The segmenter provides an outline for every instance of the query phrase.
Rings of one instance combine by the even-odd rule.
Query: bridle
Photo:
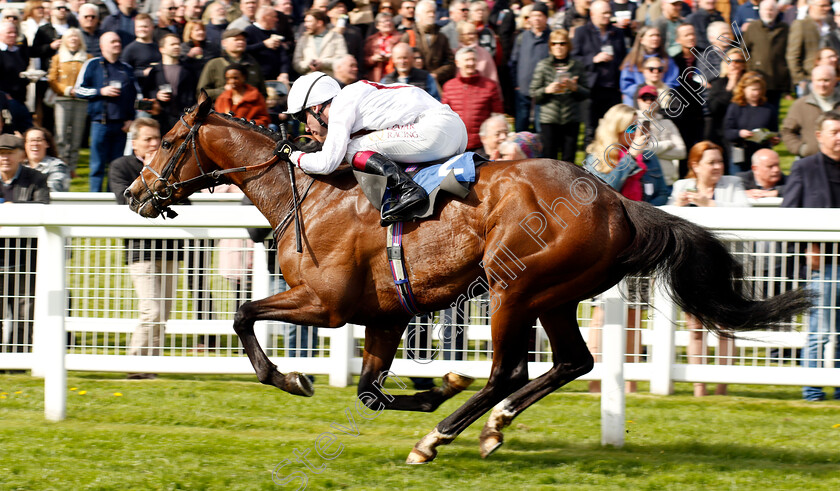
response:
[[[168,206],[163,206],[162,202],[171,198],[176,191],[201,180],[209,180],[207,186],[218,183],[223,176],[227,174],[255,170],[273,165],[280,160],[279,149],[283,142],[278,142],[271,158],[264,162],[250,166],[244,166],[228,169],[219,169],[207,172],[201,162],[197,148],[197,138],[198,132],[205,119],[197,119],[192,127],[185,120],[184,116],[180,116],[180,123],[188,129],[188,134],[168,161],[160,173],[150,167],[148,163],[144,162],[143,170],[147,170],[156,177],[150,186],[141,169],[140,177],[143,184],[150,195],[150,201],[155,210],[166,218],[175,218],[178,214]],[[302,252],[298,214],[299,207],[315,180],[311,180],[303,195],[298,199],[293,165],[289,163],[290,184],[292,188],[293,200],[293,206],[286,216],[274,230],[275,240],[278,240],[293,214],[296,222],[297,244],[297,252]],[[172,183],[169,179],[172,175],[176,166],[190,149],[202,175],[187,180]],[[282,140],[286,140],[285,129],[282,125]],[[157,192],[154,188],[159,182],[163,187]]]

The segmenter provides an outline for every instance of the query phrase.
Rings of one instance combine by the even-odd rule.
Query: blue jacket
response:
[[[671,188],[666,184],[659,160],[654,154],[649,158],[645,158],[644,161],[647,167],[647,171],[642,176],[640,181],[643,189],[643,200],[648,203],[654,206],[661,206],[666,204],[671,193]]]
[[[635,94],[639,86],[644,83],[644,75],[634,66],[629,66],[621,69],[620,80],[620,89],[623,95],[623,102],[631,107],[635,107],[634,100]],[[663,64],[667,64],[667,70],[663,75],[662,82],[673,89],[679,86],[678,78],[680,74],[677,64],[669,56],[667,59],[663,60]],[[644,55],[645,60],[656,55]]]
[[[613,26],[608,26],[606,40],[602,43],[599,29],[590,22],[575,30],[572,56],[583,63],[587,72],[587,84],[591,89],[600,87],[611,88],[619,88],[620,67],[627,53],[623,31]],[[602,45],[612,45],[613,57],[611,62],[593,63],[593,58],[602,51]]]
[[[87,111],[93,122],[134,120],[135,112],[135,101],[141,93],[134,76],[132,67],[125,63],[118,61],[113,64],[101,57],[88,59],[81,69],[75,87],[77,97],[89,101]],[[119,81],[121,85],[121,94],[117,97],[102,97],[99,90],[112,81]]]
[[[781,206],[795,208],[831,208],[832,202],[832,193],[840,193],[840,189],[832,189],[824,160],[821,151],[813,155],[800,159],[793,164],[792,170],[786,181],[784,192],[784,198]]]
[[[548,56],[549,52],[549,48],[548,41],[551,30],[547,28],[540,36],[536,37],[531,30],[524,30],[516,39],[510,62],[511,73],[514,80],[519,91],[527,96],[529,95],[531,82],[537,63]]]

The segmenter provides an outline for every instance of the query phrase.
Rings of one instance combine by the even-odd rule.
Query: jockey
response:
[[[410,85],[384,85],[367,81],[359,81],[341,89],[336,80],[321,72],[316,71],[299,78],[292,87],[288,97],[288,114],[305,124],[314,139],[323,144],[321,151],[308,153],[290,149],[289,161],[308,173],[330,174],[345,160],[362,172],[386,177],[388,186],[394,199],[382,208],[382,225],[400,221],[402,213],[428,200],[426,191],[411,179],[394,161],[404,164],[427,162],[450,157],[465,151],[467,142],[467,129],[459,116],[446,105],[441,104],[421,89]]]

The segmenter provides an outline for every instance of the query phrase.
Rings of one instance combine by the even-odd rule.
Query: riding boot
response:
[[[383,155],[373,152],[358,152],[353,159],[354,167],[366,173],[384,176],[387,180],[387,185],[393,198],[387,203],[392,203],[388,208],[384,202],[383,207],[381,224],[385,225],[395,222],[402,221],[404,212],[428,200],[428,196],[425,190],[411,179],[397,164]]]

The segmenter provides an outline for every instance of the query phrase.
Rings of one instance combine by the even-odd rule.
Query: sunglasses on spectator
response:
[[[745,63],[745,60],[743,59],[731,59],[731,62],[738,63]]]
[[[177,10],[179,8],[176,6],[175,6],[168,7],[168,10],[173,11],[173,10]]]
[[[62,11],[66,11],[69,9],[65,6],[57,6],[52,8],[55,10]]]
[[[463,8],[462,7],[461,12],[469,12],[469,8]]]
[[[655,96],[651,94],[646,94],[641,96],[640,95],[639,99],[645,102],[653,102],[656,100],[656,96]]]
[[[4,17],[4,19],[11,20],[16,20],[20,19],[16,16],[12,15],[8,15]]]
[[[559,41],[557,42],[551,42],[551,46],[552,45],[566,46],[568,43],[564,41]]]
[[[655,72],[653,73],[659,72],[659,73],[663,72],[664,68],[663,66],[654,66],[652,67],[645,67],[645,69],[651,72]]]
[[[95,19],[98,17],[95,15],[84,15],[83,18],[88,19]]]

